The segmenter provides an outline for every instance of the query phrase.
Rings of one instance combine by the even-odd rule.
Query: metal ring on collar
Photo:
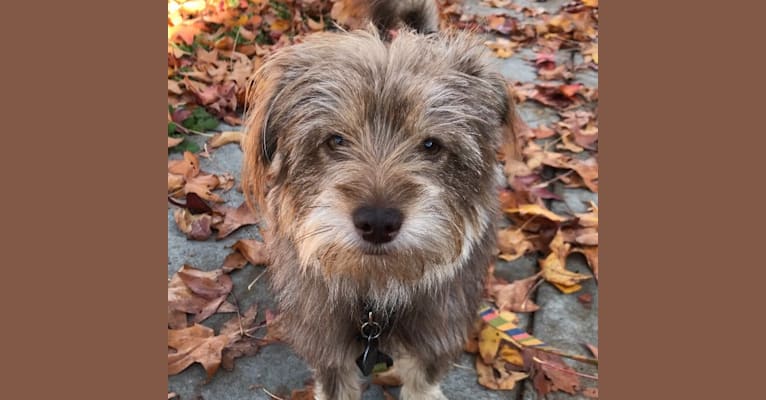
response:
[[[376,339],[382,334],[382,329],[380,325],[376,322],[372,321],[373,322],[364,322],[360,329],[362,337],[366,339]],[[372,330],[370,332],[366,332],[367,328],[369,328]]]

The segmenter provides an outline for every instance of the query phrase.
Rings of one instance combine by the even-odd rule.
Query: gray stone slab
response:
[[[588,343],[598,347],[598,295],[597,284],[594,279],[582,282],[582,290],[572,294],[563,294],[555,287],[547,283],[542,284],[538,290],[536,302],[542,308],[534,313],[532,330],[533,335],[554,347],[564,351],[576,354],[591,356],[583,344]],[[567,269],[586,275],[593,276],[582,255],[574,254],[567,259]],[[565,362],[581,373],[592,375],[598,375],[598,367],[565,359]],[[547,395],[546,399],[588,399],[580,395],[572,396],[566,393],[555,392]],[[529,382],[525,382],[523,400],[535,400],[539,398]],[[586,306],[578,300],[578,296],[589,293],[592,297],[591,304]],[[597,386],[597,382],[581,377],[583,387]]]

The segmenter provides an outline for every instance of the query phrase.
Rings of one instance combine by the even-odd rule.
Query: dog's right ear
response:
[[[438,11],[434,0],[368,0],[367,3],[369,18],[381,33],[386,38],[389,30],[404,27],[411,29],[421,34],[429,34],[437,32],[439,27]]]
[[[267,62],[258,69],[249,83],[246,96],[247,106],[245,125],[245,134],[242,144],[244,156],[241,177],[241,186],[247,203],[254,211],[256,205],[263,211],[264,201],[280,163],[277,156],[278,136],[270,121],[277,94],[280,74],[275,66]]]

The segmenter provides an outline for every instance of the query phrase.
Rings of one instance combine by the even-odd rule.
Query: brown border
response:
[[[755,320],[761,323],[763,310],[743,311],[750,304],[762,305],[763,266],[760,255],[763,228],[752,220],[762,209],[762,197],[755,195],[763,177],[744,177],[745,172],[761,175],[764,144],[762,122],[754,123],[763,113],[762,53],[754,54],[764,8],[753,3],[721,6],[665,1],[601,1],[600,15],[600,152],[601,275],[599,392],[604,399],[730,399],[762,396],[762,355],[752,351],[764,341],[762,332],[747,328]],[[753,58],[738,58],[736,54],[753,54]]]
[[[4,300],[3,331],[3,398],[161,399],[166,391],[165,342],[166,315],[162,307],[166,289],[166,219],[165,184],[162,179],[167,157],[162,132],[166,118],[165,67],[165,6],[160,2],[104,3],[105,2],[8,2],[3,12],[4,139],[3,166],[6,187],[3,192],[4,227],[2,295]]]

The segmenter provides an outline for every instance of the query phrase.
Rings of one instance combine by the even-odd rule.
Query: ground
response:
[[[196,363],[180,374],[168,377],[168,392],[174,392],[182,399],[265,399],[273,399],[264,389],[284,399],[294,389],[302,389],[311,375],[304,362],[282,343],[263,347],[257,355],[238,358],[233,371],[219,370],[210,382],[205,383],[205,371]],[[594,278],[582,282],[582,290],[573,295],[565,295],[545,281],[538,289],[534,301],[542,308],[531,314],[520,313],[522,326],[535,336],[557,348],[577,354],[587,354],[582,345],[587,342],[598,347],[598,288]],[[168,205],[168,279],[186,263],[205,271],[219,268],[234,242],[244,238],[261,238],[255,225],[245,226],[221,241],[190,242],[177,228],[173,218],[174,206]],[[473,355],[464,354],[442,383],[444,394],[451,399],[534,399],[539,398],[528,379],[511,391],[493,391],[478,385]],[[265,268],[249,265],[231,274],[234,284],[233,292],[242,310],[257,302],[259,310],[273,309],[274,305],[266,277],[260,278],[250,291],[246,288]],[[550,210],[561,214],[587,212],[589,202],[598,203],[598,195],[585,189],[567,188],[557,182],[551,185],[553,192],[562,197],[564,201],[548,200]],[[200,158],[202,170],[216,174],[229,172],[238,177],[243,154],[237,145],[231,144],[215,150],[210,158]],[[497,60],[500,70],[512,81],[535,82],[537,78],[533,51],[521,50],[510,58]],[[496,275],[509,280],[531,276],[538,271],[538,256],[528,255],[510,262],[497,261]],[[553,125],[560,117],[549,108],[534,102],[524,102],[518,108],[520,116],[528,126]],[[478,0],[465,0],[463,12],[481,15],[514,14],[512,10],[492,8],[480,4]],[[598,87],[597,71],[589,69],[575,73],[574,82],[580,82],[589,87]],[[573,255],[567,259],[567,269],[592,276],[584,257]],[[554,11],[561,7],[564,1],[549,0],[544,2],[524,1],[516,2]],[[243,200],[242,194],[235,189],[222,193],[227,205],[238,206]],[[383,399],[382,388],[373,385],[363,394],[366,400]],[[578,371],[586,374],[597,375],[597,368],[581,363],[566,361]],[[203,324],[217,328],[232,314],[215,314]],[[550,399],[587,398],[554,391],[546,396]],[[592,301],[588,306],[577,299],[582,294],[592,294]],[[216,130],[237,130],[241,128],[221,125]],[[207,137],[196,136],[191,138],[201,145]],[[398,394],[398,389],[388,389],[393,394]],[[557,57],[569,57],[562,51]],[[589,386],[596,386],[597,382],[586,382]],[[177,153],[169,158],[181,158]]]

